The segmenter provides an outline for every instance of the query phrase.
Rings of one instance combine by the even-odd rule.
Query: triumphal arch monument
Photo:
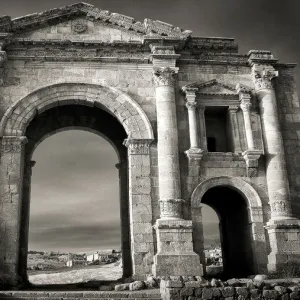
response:
[[[113,145],[119,156],[121,222],[124,275],[142,278],[151,273],[155,276],[178,275],[202,275],[204,271],[202,204],[210,205],[219,215],[221,237],[225,271],[232,276],[242,276],[269,271],[277,272],[288,262],[300,263],[300,106],[297,96],[293,72],[295,65],[279,62],[270,51],[252,50],[245,54],[239,54],[237,45],[232,38],[206,38],[193,36],[191,32],[163,22],[149,19],[139,22],[130,17],[100,9],[84,2],[15,19],[5,16],[0,18],[0,134],[1,142],[0,167],[0,270],[11,277],[26,280],[31,175],[33,151],[42,140],[59,131],[70,129],[88,130],[105,137]]]

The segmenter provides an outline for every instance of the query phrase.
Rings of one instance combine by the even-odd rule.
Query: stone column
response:
[[[192,233],[192,221],[187,221],[182,219],[182,205],[184,201],[181,198],[181,190],[179,160],[178,145],[178,134],[176,108],[176,92],[175,88],[176,84],[175,77],[178,70],[175,66],[176,60],[178,56],[175,52],[174,48],[160,46],[160,47],[152,47],[153,55],[152,54],[154,69],[153,75],[156,88],[157,133],[158,169],[159,180],[160,214],[160,218],[156,222],[155,227],[157,235],[157,253],[154,258],[153,273],[156,276],[160,276],[201,275],[202,273],[199,257],[193,250]]]
[[[23,280],[24,283],[28,282],[27,269],[28,244],[29,230],[30,207],[31,191],[31,186],[32,168],[35,166],[36,162],[30,160],[26,161],[25,159],[24,172],[23,188],[22,201],[21,215],[20,244],[20,262],[19,264],[20,268],[20,272],[19,274]]]
[[[196,109],[197,105],[196,100],[196,90],[191,88],[187,89],[189,90],[184,90],[186,95],[186,105],[188,112],[189,129],[190,143],[190,147],[185,153],[188,159],[188,171],[187,186],[189,197],[197,184],[199,180],[200,170],[200,163],[203,156],[203,149],[200,149],[199,144],[199,136],[197,120]]]
[[[251,93],[239,84],[236,87],[239,96],[240,102],[240,106],[243,112],[244,121],[245,129],[247,144],[247,150],[242,153],[247,165],[247,173],[248,177],[252,177],[257,176],[258,161],[261,155],[262,155],[262,151],[255,148],[254,139],[251,121],[251,106],[252,108],[251,99]]]
[[[284,266],[285,262],[289,259],[298,260],[300,265],[300,223],[298,219],[292,217],[289,188],[284,152],[283,141],[280,128],[276,96],[272,81],[273,78],[278,76],[278,72],[272,66],[272,56],[270,53],[251,51],[249,60],[252,65],[252,76],[259,104],[265,153],[266,163],[266,175],[270,206],[271,208],[271,218],[267,224],[271,248],[271,252],[268,258],[269,262],[268,267],[269,271],[277,271]],[[263,56],[262,63],[259,63]]]
[[[175,98],[175,75],[177,70],[169,68],[163,68],[154,70],[154,79],[156,86],[156,99],[157,121],[158,140],[157,144],[158,158],[159,189],[161,209],[161,219],[179,219],[182,217],[181,208],[183,200],[181,198],[181,189],[179,163],[177,122]]]
[[[238,122],[237,117],[238,106],[229,106],[228,109],[229,114],[231,131],[233,148],[233,152],[237,153],[241,153],[241,146],[239,132],[239,126]]]
[[[0,268],[3,273],[7,274],[10,280],[10,284],[15,285],[17,284],[19,270],[20,230],[20,219],[22,198],[23,184],[24,152],[25,144],[27,140],[26,137],[4,136],[1,140],[1,154],[0,163],[1,167],[0,178],[0,191],[1,211],[0,234],[1,238],[0,249]]]

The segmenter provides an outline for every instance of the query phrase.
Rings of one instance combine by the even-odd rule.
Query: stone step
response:
[[[107,292],[101,291],[0,291],[0,299],[23,300],[80,300],[78,299],[92,300],[98,299],[107,300],[161,300],[161,296],[158,289],[153,290],[141,291],[124,291],[120,292],[112,291]]]

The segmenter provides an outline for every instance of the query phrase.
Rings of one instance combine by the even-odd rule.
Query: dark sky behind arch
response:
[[[42,203],[32,206],[31,217],[30,245],[31,249],[52,250],[65,250],[69,247],[75,251],[87,251],[99,248],[117,247],[120,243],[119,223],[118,214],[115,214],[115,206],[109,206],[107,201],[103,200],[102,211],[107,210],[105,215],[99,215],[97,209],[93,214],[89,212],[81,217],[75,216],[74,212],[83,211],[83,204],[79,201],[85,196],[81,193],[85,188],[90,191],[88,203],[93,206],[103,194],[112,199],[118,197],[115,182],[117,172],[114,168],[116,157],[112,148],[107,142],[97,136],[85,132],[69,131],[46,139],[38,148],[34,154],[37,164],[34,168],[33,175],[33,197],[37,200],[44,196],[47,189],[47,197],[42,199],[46,204],[48,195],[52,199],[51,206],[46,210]],[[91,0],[87,2],[100,8],[130,16],[142,21],[147,18],[163,21],[185,29],[193,30],[193,36],[234,37],[239,46],[240,53],[246,53],[252,49],[271,50],[276,58],[283,62],[289,62],[300,63],[300,20],[299,16],[300,6],[300,0],[121,0]],[[0,0],[0,15],[21,16],[79,2],[75,0],[54,0],[50,1],[32,0]],[[215,218],[205,218],[212,221],[208,231],[210,238],[215,239],[217,235],[215,228]],[[296,66],[296,71],[298,91],[300,90],[300,67]],[[67,168],[75,174],[80,171],[80,178],[73,178],[66,174]],[[62,214],[63,209],[62,202],[66,205],[70,204],[70,209],[67,215]],[[87,153],[85,166],[81,164],[82,153]],[[64,188],[60,191],[57,183],[63,180]],[[96,234],[103,243],[97,241],[91,242]],[[100,176],[103,186],[97,185]],[[93,160],[97,160],[97,164],[92,164]],[[105,157],[104,162],[98,157]],[[75,181],[76,187],[70,184]],[[106,185],[108,190],[103,191]],[[77,166],[78,170],[73,169]]]

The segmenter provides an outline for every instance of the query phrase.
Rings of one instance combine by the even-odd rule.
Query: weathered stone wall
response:
[[[300,295],[300,291],[299,282],[270,280],[264,281],[253,281],[250,279],[239,280],[233,279],[226,282],[222,282],[214,279],[210,282],[205,282],[201,277],[197,280],[191,277],[177,280],[161,280],[160,285],[160,289],[163,300],[192,300],[201,299],[205,300],[220,299],[234,299],[243,300],[248,299],[255,300],[260,299],[264,300],[275,299],[283,299],[288,300],[299,299]]]

